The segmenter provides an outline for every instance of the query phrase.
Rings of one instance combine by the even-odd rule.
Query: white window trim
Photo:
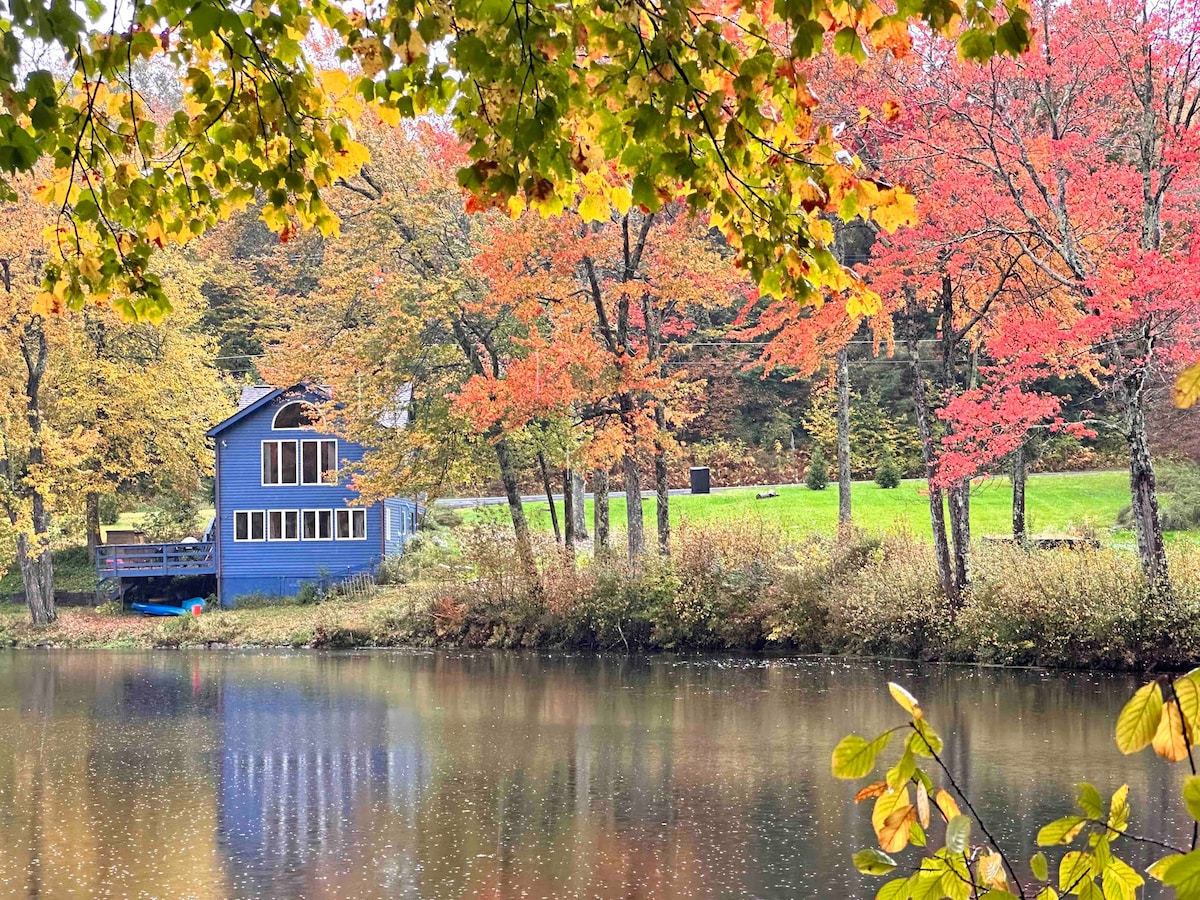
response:
[[[260,486],[267,488],[284,488],[301,486],[301,471],[302,467],[301,450],[298,439],[278,438],[260,440]],[[296,467],[297,481],[293,483],[281,482],[266,482],[264,477],[263,464],[263,454],[267,443],[281,445],[276,460],[276,473],[282,479],[282,444],[287,443],[296,444]]]
[[[272,423],[271,427],[272,431],[284,431],[293,432],[303,430],[311,430],[311,426],[303,426],[305,425],[290,427],[288,426],[280,427],[276,425],[278,418],[282,411],[293,405],[309,406],[315,408],[313,404],[303,400],[295,400],[282,404],[276,411],[272,418]]]
[[[267,510],[266,529],[266,541],[275,543],[290,542],[297,542],[300,538],[302,524],[299,509],[273,509]],[[270,517],[272,513],[278,513],[281,517],[281,532],[284,536],[277,538],[270,538]],[[290,538],[286,536],[286,515],[289,513],[295,513],[296,517],[296,537]]]
[[[267,524],[266,511],[262,510],[235,510],[233,522],[233,541],[236,543],[260,543],[265,542],[268,531]],[[253,531],[251,516],[256,513],[263,516],[262,528],[263,538],[252,538]],[[237,538],[237,517],[244,514],[248,517],[247,521],[246,538]]]
[[[339,486],[339,475],[340,447],[337,438],[312,438],[298,439],[297,458],[298,486],[315,487],[321,486],[332,487]],[[303,449],[304,443],[317,443],[318,482],[304,482]],[[320,469],[321,457],[320,447],[321,443],[330,443],[334,444],[333,455],[333,470]],[[334,478],[330,481],[325,481],[322,477],[327,471],[332,471]]]
[[[334,509],[333,533],[335,540],[358,542],[367,541],[367,527],[368,523],[365,508],[359,507],[352,507],[341,509]],[[350,536],[341,538],[338,533],[338,517],[343,513],[348,515],[348,521]],[[363,534],[360,538],[352,536],[354,531],[353,524],[355,514],[361,515],[363,522]]]
[[[330,509],[300,509],[299,532],[300,540],[308,542],[322,542],[331,541],[336,538],[336,531],[334,510]],[[308,538],[304,537],[304,523],[303,519],[305,513],[314,513],[317,517],[316,521],[318,537]],[[329,537],[320,537],[319,534],[320,513],[330,513],[330,533]]]

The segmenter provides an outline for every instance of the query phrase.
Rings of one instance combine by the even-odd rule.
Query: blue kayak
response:
[[[134,611],[144,615],[163,616],[170,616],[197,615],[205,608],[205,601],[201,598],[191,598],[179,606],[164,604],[135,602],[130,604],[130,608]]]

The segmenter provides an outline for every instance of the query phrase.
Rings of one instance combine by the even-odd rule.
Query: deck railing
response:
[[[216,573],[215,544],[211,542],[116,545],[101,546],[96,549],[96,566],[99,577],[148,577],[168,575],[195,575],[212,574]]]

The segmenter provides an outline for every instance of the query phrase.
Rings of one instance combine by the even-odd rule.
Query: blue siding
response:
[[[230,607],[239,596],[259,592],[274,596],[293,596],[305,582],[374,570],[380,561],[384,545],[382,503],[366,507],[366,540],[339,540],[234,542],[234,515],[236,511],[330,509],[348,508],[358,495],[346,485],[261,485],[261,444],[262,440],[332,438],[309,430],[273,430],[273,417],[281,406],[298,398],[293,393],[275,399],[217,433],[217,528],[219,547],[219,588],[221,605]],[[338,438],[338,469],[361,459],[364,451],[360,445]]]
[[[385,531],[383,538],[386,556],[401,553],[406,543],[416,534],[419,517],[419,507],[411,500],[404,498],[390,498],[383,501]]]

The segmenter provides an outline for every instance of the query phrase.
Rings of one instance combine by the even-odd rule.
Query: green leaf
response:
[[[1158,860],[1149,866],[1146,870],[1147,874],[1159,881],[1163,881],[1167,869],[1177,860],[1182,858],[1184,854],[1172,853]]]
[[[971,819],[965,815],[954,816],[946,825],[946,847],[951,853],[958,854],[964,853],[969,845],[971,825]]]
[[[1048,876],[1048,865],[1047,858],[1044,853],[1039,851],[1033,855],[1030,861],[1031,870],[1035,878],[1041,881],[1047,880]]]
[[[862,850],[854,854],[853,861],[857,869],[864,874],[878,876],[886,875],[895,869],[897,864],[891,856],[880,850],[871,848]]]
[[[1078,787],[1077,804],[1083,811],[1086,817],[1093,819],[1100,819],[1103,813],[1103,801],[1098,789],[1088,783],[1080,783]]]
[[[1047,886],[1037,894],[1035,900],[1059,900],[1059,894],[1053,887]]]
[[[1116,743],[1121,752],[1125,754],[1136,753],[1150,744],[1158,728],[1162,713],[1163,699],[1161,688],[1157,682],[1150,682],[1139,689],[1121,710],[1116,727]]]
[[[890,740],[892,732],[886,732],[870,742],[861,736],[852,734],[842,739],[832,752],[831,767],[834,777],[842,779],[857,779],[866,776],[874,768],[877,756],[887,745]]]
[[[198,37],[204,37],[216,31],[220,22],[222,14],[222,7],[214,3],[198,3],[190,12],[187,20],[194,35]]]
[[[1170,865],[1166,867],[1162,877],[1164,883],[1175,888],[1177,900],[1197,900],[1200,896],[1200,851],[1193,851],[1175,859]]]
[[[1079,851],[1071,851],[1064,855],[1059,868],[1059,890],[1064,893],[1071,891],[1078,892],[1079,886],[1084,883],[1084,879],[1090,880],[1090,855]]]
[[[896,765],[889,769],[886,776],[887,785],[893,789],[898,789],[909,781],[915,773],[916,769],[915,759],[911,749],[906,748]]]
[[[958,51],[960,58],[967,61],[982,62],[986,61],[995,55],[996,50],[995,39],[989,31],[979,28],[972,28],[964,31],[960,36],[958,42]]]
[[[907,900],[911,895],[909,889],[909,878],[900,878],[885,883],[876,894],[875,900]]]
[[[1086,818],[1079,816],[1067,816],[1054,821],[1042,827],[1037,834],[1037,845],[1042,846],[1050,846],[1071,843],[1086,824]]]
[[[1189,776],[1185,779],[1182,794],[1188,814],[1195,820],[1200,821],[1200,776]]]
[[[1131,867],[1120,859],[1113,857],[1104,869],[1102,878],[1104,897],[1108,900],[1136,900],[1137,889],[1145,883],[1143,878]]]
[[[856,29],[849,25],[840,29],[835,36],[833,45],[836,53],[845,56],[851,56],[860,63],[866,60],[865,50]]]

